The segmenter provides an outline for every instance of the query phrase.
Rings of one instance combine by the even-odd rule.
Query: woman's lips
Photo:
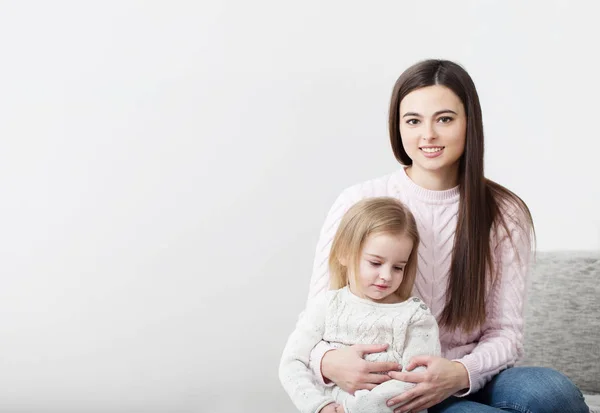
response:
[[[445,147],[441,146],[437,146],[433,147],[421,147],[419,148],[423,155],[428,158],[434,158],[440,156],[445,148]]]

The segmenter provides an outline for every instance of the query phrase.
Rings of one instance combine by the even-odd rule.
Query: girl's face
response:
[[[458,96],[446,86],[435,85],[415,90],[405,96],[400,103],[400,132],[404,149],[413,162],[413,172],[421,173],[452,174],[457,173],[460,158],[464,152],[465,146],[467,121],[464,107]]]
[[[383,233],[371,234],[366,240],[360,256],[358,269],[359,273],[357,277],[353,274],[349,274],[350,289],[355,295],[375,302],[392,303],[399,301],[395,293],[400,286],[403,279],[405,267],[413,248],[413,242],[408,236]]]

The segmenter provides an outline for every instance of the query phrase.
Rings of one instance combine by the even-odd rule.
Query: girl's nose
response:
[[[379,274],[379,276],[382,280],[386,280],[386,281],[391,279],[391,274],[389,269],[382,268]]]

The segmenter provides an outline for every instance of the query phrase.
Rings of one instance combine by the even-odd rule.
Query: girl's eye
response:
[[[448,116],[444,116],[440,118],[437,120],[441,123],[448,123],[452,121],[453,119],[453,118]]]
[[[417,119],[409,119],[405,122],[410,125],[415,125],[419,123],[419,120]]]
[[[381,264],[377,262],[370,261],[370,264],[375,267],[380,266]]]
[[[403,267],[395,267],[393,268],[397,271],[403,271]]]

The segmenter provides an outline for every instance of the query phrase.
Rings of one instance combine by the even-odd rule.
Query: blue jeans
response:
[[[429,413],[491,413],[496,412],[541,413],[590,413],[582,394],[576,386],[563,374],[553,369],[538,367],[513,367],[501,372],[479,391],[464,398],[451,397],[437,405],[428,409]]]

